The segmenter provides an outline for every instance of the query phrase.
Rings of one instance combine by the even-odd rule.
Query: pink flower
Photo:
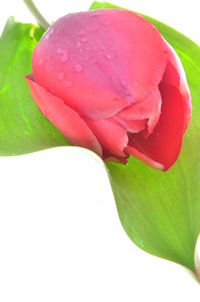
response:
[[[186,80],[179,59],[154,26],[138,15],[129,11],[116,9],[107,9],[66,15],[58,20],[44,35],[33,51],[32,60],[33,73],[27,76],[26,80],[33,98],[38,108],[49,121],[55,125],[71,144],[88,148],[94,151],[105,160],[114,159],[124,163],[131,154],[156,169],[167,170],[176,160],[180,152],[183,135],[189,123],[191,112],[190,96]]]

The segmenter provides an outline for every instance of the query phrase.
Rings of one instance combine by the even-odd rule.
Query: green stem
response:
[[[32,0],[23,0],[26,5],[30,11],[36,19],[39,25],[45,29],[46,31],[50,26],[50,25],[47,21],[41,14],[35,5]]]

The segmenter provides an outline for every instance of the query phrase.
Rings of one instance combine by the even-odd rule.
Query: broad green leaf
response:
[[[155,25],[164,37],[175,49],[181,59],[185,69],[192,95],[193,113],[191,123],[184,137],[183,146],[179,159],[173,167],[166,173],[155,171],[132,157],[129,160],[127,166],[111,162],[106,164],[122,225],[129,236],[139,247],[148,252],[180,263],[194,270],[193,257],[195,245],[200,228],[200,157],[198,149],[200,138],[199,132],[200,128],[200,68],[199,64],[200,54],[200,48],[190,40],[171,28],[157,21],[145,16],[151,23]],[[31,53],[34,46],[40,38],[43,31],[34,25],[17,23],[11,18],[7,23],[0,41],[0,155],[22,154],[56,146],[69,145],[60,133],[40,114],[31,98],[25,82],[23,76],[31,71]],[[92,6],[93,9],[115,7],[111,4],[94,2]]]
[[[140,247],[144,250],[155,255],[178,262],[193,270],[194,270],[194,265],[193,261],[195,245],[200,228],[200,154],[199,150],[200,132],[200,47],[181,34],[164,24],[145,16],[145,18],[155,25],[166,40],[172,45],[182,61],[187,77],[192,97],[193,111],[191,123],[184,137],[183,146],[179,158],[173,167],[168,172],[164,173],[152,169],[132,157],[129,160],[127,165],[123,165],[111,162],[106,164],[110,180],[117,206],[120,219],[125,230],[131,239]],[[111,4],[94,2],[90,9],[108,8],[115,7]]]
[[[9,18],[0,39],[0,155],[9,155],[26,153],[61,145],[67,145],[68,143],[62,136],[38,111],[30,96],[30,94],[23,77],[32,70],[31,63],[31,56],[33,48],[43,33],[42,29],[31,24],[24,24],[15,22],[13,18]]]

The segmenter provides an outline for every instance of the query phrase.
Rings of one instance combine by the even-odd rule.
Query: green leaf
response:
[[[120,219],[125,230],[129,237],[140,247],[144,250],[155,255],[177,262],[186,266],[194,271],[194,265],[193,261],[195,244],[200,230],[200,154],[199,150],[200,134],[200,47],[184,36],[173,29],[151,18],[144,16],[149,22],[156,26],[165,39],[172,45],[182,61],[187,77],[192,97],[193,111],[191,123],[184,137],[183,146],[179,158],[173,167],[166,173],[160,172],[152,169],[132,157],[129,160],[127,165],[123,165],[111,162],[106,164],[111,184],[115,198]],[[105,2],[103,3],[94,2],[90,9],[108,8],[117,7]]]
[[[31,24],[24,24],[15,22],[13,18],[9,18],[7,22],[0,40],[0,125],[0,155],[9,155],[26,153],[61,145],[68,145],[68,142],[62,136],[55,127],[48,122],[38,111],[30,96],[30,94],[24,79],[24,76],[32,70],[31,65],[31,56],[33,48],[43,33],[42,29]]]
[[[190,40],[171,28],[157,21],[145,16],[151,23],[155,25],[164,37],[176,50],[185,68],[192,96],[193,112],[191,123],[184,137],[183,146],[179,159],[173,167],[166,173],[155,171],[132,157],[129,160],[127,166],[111,162],[106,164],[122,225],[129,236],[136,244],[144,250],[155,255],[178,262],[194,270],[193,257],[195,245],[200,229],[200,156],[199,149],[200,131],[200,89],[199,85],[200,79],[200,68],[199,64],[200,48]],[[0,155],[22,154],[56,146],[69,145],[65,138],[40,114],[31,98],[23,77],[31,71],[31,51],[43,33],[42,29],[33,25],[17,23],[10,17],[6,25],[0,41]],[[93,9],[115,7],[111,4],[94,2],[92,6]]]

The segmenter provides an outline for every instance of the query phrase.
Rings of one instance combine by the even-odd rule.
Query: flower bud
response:
[[[91,149],[105,160],[114,160],[125,163],[131,154],[156,169],[167,170],[175,162],[180,152],[183,135],[189,123],[191,112],[190,95],[185,77],[179,60],[172,49],[162,37],[155,27],[141,17],[131,11],[116,9],[100,10],[69,14],[61,18],[51,26],[34,49],[32,57],[32,65],[33,73],[26,78],[32,97],[38,108],[49,121],[54,124],[67,139],[73,144]]]

